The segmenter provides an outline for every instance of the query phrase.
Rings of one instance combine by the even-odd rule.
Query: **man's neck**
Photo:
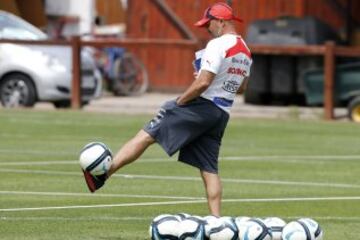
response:
[[[234,27],[232,26],[228,26],[224,28],[222,34],[223,35],[228,34],[232,34],[237,35],[237,33]]]

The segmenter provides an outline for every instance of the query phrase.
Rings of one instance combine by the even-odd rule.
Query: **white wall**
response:
[[[46,14],[56,16],[75,16],[79,18],[79,23],[75,24],[67,24],[64,29],[63,34],[65,36],[83,34],[88,34],[92,32],[93,22],[95,14],[95,0],[46,0],[45,3]],[[50,26],[50,31],[54,29],[55,25]]]

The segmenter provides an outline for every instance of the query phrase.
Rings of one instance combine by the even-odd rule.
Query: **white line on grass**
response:
[[[349,184],[329,183],[304,182],[289,181],[271,180],[266,180],[244,179],[236,179],[222,178],[222,182],[238,183],[259,184],[283,185],[293,185],[302,186],[323,187],[346,188],[360,188],[360,185]],[[167,176],[163,176],[141,175],[135,175],[117,174],[112,175],[115,177],[130,178],[146,179],[163,180],[168,180],[191,181],[202,181],[201,178],[197,177],[187,177]]]
[[[61,156],[73,154],[75,153],[71,151],[60,151],[62,152],[56,151],[52,151],[34,150],[29,150],[11,149],[0,149],[0,153],[10,154],[23,155],[32,155],[51,156],[57,156],[61,155]]]
[[[337,162],[334,160],[342,160],[340,161],[349,160],[360,160],[360,156],[345,155],[341,156],[323,156],[317,155],[319,156],[234,156],[220,157],[220,161],[250,161],[269,162],[291,163],[298,164],[296,163],[311,164],[319,164],[333,162]],[[77,165],[79,164],[78,160],[55,160],[53,161],[26,161],[0,162],[0,166],[30,166],[45,165]],[[136,162],[136,164],[170,162],[174,162],[177,160],[174,158],[143,158]],[[310,161],[314,159],[316,161]],[[320,161],[324,159],[326,161]]]
[[[0,221],[76,221],[74,222],[83,221],[95,221],[93,220],[100,221],[151,221],[155,216],[141,217],[131,217],[133,216],[125,217],[110,217],[105,216],[87,217],[20,217],[4,216],[0,217]],[[306,216],[316,220],[341,221],[349,221],[351,222],[356,221],[360,221],[360,217],[356,217],[334,216]],[[292,220],[302,218],[305,216],[279,216],[281,218],[285,220]],[[264,216],[261,218],[265,218],[268,216]]]
[[[43,166],[50,165],[77,165],[80,163],[77,161],[71,160],[67,160],[57,161],[53,160],[55,161],[42,161],[20,162],[15,162],[17,161],[11,162],[0,162],[0,166],[32,166],[45,165]]]
[[[30,195],[51,196],[66,196],[75,197],[94,197],[94,198],[98,197],[102,198],[106,197],[121,198],[148,198],[163,199],[167,199],[198,200],[202,200],[206,198],[202,197],[197,197],[175,196],[156,195],[152,195],[128,194],[108,194],[100,193],[102,194],[81,193],[77,193],[55,192],[44,192],[22,191],[0,191],[0,195]]]
[[[290,156],[282,155],[274,155],[272,156],[228,156],[220,157],[220,160],[231,161],[271,161],[289,163],[295,163],[300,162],[309,163],[310,160],[317,160],[314,162],[318,164],[319,160],[326,160],[320,162],[327,162],[337,160],[342,160],[340,161],[349,160],[360,160],[360,156],[358,155],[288,155]]]
[[[309,163],[309,160],[325,160],[325,162],[336,160],[360,160],[360,155],[287,155],[289,156],[283,155],[272,155],[270,156],[225,156],[219,157],[220,160],[231,161],[265,161],[286,162],[290,163],[295,162],[303,162],[302,160],[307,160],[306,163]],[[55,156],[64,155],[73,155],[75,152],[63,152],[61,153],[52,151],[32,150],[23,150],[19,151],[18,149],[0,149],[0,153],[13,153],[19,155],[27,155],[31,154],[38,155],[57,155]],[[161,162],[176,161],[176,158],[163,158],[142,158],[135,163],[144,163]],[[43,161],[43,163],[50,163],[53,161]],[[30,164],[33,162],[22,162],[25,164]],[[9,163],[4,162],[0,165],[5,165]],[[77,163],[74,159],[74,164]]]
[[[41,166],[63,165],[79,165],[79,164],[78,160],[56,160],[52,161],[23,161],[15,162],[17,161],[10,162],[12,161],[6,162],[0,162],[0,166],[38,166],[43,165]],[[300,160],[292,159],[294,160],[288,159],[289,160],[281,159],[271,159],[252,158],[248,157],[250,158],[222,158],[221,161],[245,161],[268,162],[287,163],[292,164],[290,163],[297,164],[301,163],[304,164],[320,164],[329,163],[329,161],[328,160],[324,161],[320,161],[318,160],[314,161],[306,160]],[[135,162],[135,164],[160,163],[169,162],[176,162],[176,160],[174,159],[142,159],[139,161]],[[333,162],[337,162],[335,161],[330,161]]]
[[[4,169],[0,169],[0,172],[7,173],[11,173],[28,174],[36,174],[51,175],[55,175],[72,176],[79,176],[83,174],[74,172],[56,171],[38,170],[14,169],[6,169],[2,168]]]
[[[5,216],[7,217],[0,217],[0,221],[77,221],[75,222],[82,221],[143,221],[145,220],[150,222],[153,217],[150,216],[148,217],[108,217],[104,216],[88,217],[11,217]]]
[[[232,203],[239,202],[284,202],[303,201],[337,201],[360,200],[360,196],[343,196],[339,197],[315,197],[295,198],[274,198],[254,199],[223,199],[222,202]]]
[[[43,207],[17,208],[0,209],[0,212],[5,212],[24,211],[28,211],[47,210],[55,210],[70,209],[74,209],[95,208],[102,208],[123,207],[128,207],[149,206],[170,205],[186,204],[203,203],[207,201],[205,200],[194,200],[192,201],[179,201],[157,202],[151,202],[133,203],[111,204],[86,205],[64,206]]]
[[[351,184],[335,183],[327,183],[311,182],[291,181],[269,180],[244,179],[238,179],[222,178],[222,182],[236,183],[245,184],[256,184],[279,185],[301,186],[314,187],[320,187],[341,188],[345,188],[354,189],[360,188],[360,185]],[[112,175],[112,177],[119,177],[129,179],[143,179],[162,180],[185,181],[202,181],[200,177],[191,177],[169,176],[142,175],[117,174]],[[76,176],[80,176],[81,173],[70,172],[60,171],[36,170],[12,169],[0,169],[0,172],[9,173],[34,174],[55,175]]]
[[[310,218],[317,220],[328,220],[345,221],[360,221],[360,217],[354,217],[336,216],[310,216]],[[309,216],[284,216],[283,219],[292,220],[306,217],[309,218]]]
[[[83,205],[65,206],[36,207],[22,208],[6,208],[0,209],[0,212],[8,212],[31,211],[57,210],[75,209],[96,208],[102,208],[125,207],[129,207],[152,206],[171,205],[194,204],[200,203],[204,203],[207,201],[204,199],[202,200],[175,201],[159,202],[150,202],[132,203],[110,204]],[[224,203],[245,202],[251,203],[264,202],[288,202],[303,201],[301,202],[308,201],[347,201],[360,200],[360,196],[351,196],[347,197],[323,197],[301,198],[275,198],[253,199],[224,199],[223,201]]]
[[[336,160],[347,161],[360,160],[360,155],[336,155],[338,156],[330,155],[307,155],[303,156],[299,155],[292,155],[286,156],[282,155],[274,155],[272,156],[220,156],[219,159],[221,161],[253,161],[268,162],[293,163],[297,163],[316,164],[321,163],[336,162]],[[146,163],[163,162],[176,161],[176,158],[143,158],[135,163]]]

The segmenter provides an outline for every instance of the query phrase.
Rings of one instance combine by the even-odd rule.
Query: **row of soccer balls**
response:
[[[201,217],[188,215],[190,214],[181,213],[176,215],[164,214],[160,215],[154,218],[150,225],[149,232],[151,240],[322,240],[323,236],[323,232],[318,224],[315,220],[308,218],[301,218],[287,223],[279,217],[270,217],[265,219],[245,217],[221,217],[219,218],[212,216]]]

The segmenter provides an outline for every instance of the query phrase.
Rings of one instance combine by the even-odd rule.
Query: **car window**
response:
[[[17,17],[13,16],[9,14],[0,14],[0,38],[16,39],[27,40],[38,40],[45,39],[47,38],[46,34],[45,34],[35,27],[21,19]]]

